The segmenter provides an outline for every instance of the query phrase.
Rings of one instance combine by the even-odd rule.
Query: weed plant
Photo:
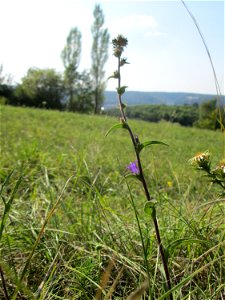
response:
[[[128,63],[126,59],[122,57],[124,50],[128,43],[127,39],[121,35],[112,40],[114,56],[118,59],[118,68],[110,78],[114,78],[118,80],[118,85],[117,89],[118,97],[118,103],[120,111],[120,123],[115,125],[111,128],[109,132],[115,129],[120,128],[127,130],[129,134],[134,150],[136,160],[130,163],[127,168],[133,175],[128,175],[124,178],[131,177],[141,182],[145,195],[147,201],[144,209],[145,213],[151,217],[154,225],[154,228],[158,244],[158,247],[162,262],[163,270],[165,273],[165,279],[167,290],[171,290],[171,281],[168,266],[168,256],[165,251],[161,238],[158,221],[156,213],[156,201],[151,196],[147,184],[143,170],[141,158],[140,154],[143,149],[153,145],[158,144],[167,145],[162,142],[158,141],[146,141],[141,143],[138,136],[134,133],[129,124],[125,112],[125,105],[122,101],[122,96],[126,90],[126,86],[121,86],[121,74],[120,69]],[[147,246],[143,237],[143,233],[140,225],[138,212],[132,195],[130,191],[131,203],[133,207],[136,219],[140,234],[144,257],[145,265],[146,270],[149,283],[149,287],[151,282],[150,277],[150,270],[148,260],[148,251]],[[137,299],[137,293],[139,298],[146,289],[142,287],[142,293],[139,289],[134,292],[132,297]],[[173,300],[172,292],[169,296],[171,300]],[[154,297],[150,291],[150,298]],[[147,284],[144,285],[147,289]]]

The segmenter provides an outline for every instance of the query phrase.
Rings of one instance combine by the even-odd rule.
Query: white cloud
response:
[[[114,33],[120,32],[122,27],[124,33],[131,32],[138,32],[143,31],[148,35],[157,35],[160,33],[159,29],[159,25],[153,16],[146,15],[140,14],[131,14],[126,16],[117,18],[112,21],[108,26],[111,32]]]
[[[159,36],[163,35],[163,32],[155,30],[152,30],[145,33],[145,35],[146,37]]]

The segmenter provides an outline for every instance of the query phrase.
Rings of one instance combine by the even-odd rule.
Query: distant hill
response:
[[[131,106],[134,105],[151,104],[155,104],[178,105],[191,105],[195,103],[199,104],[206,101],[213,99],[217,96],[216,95],[208,94],[191,93],[173,92],[146,92],[130,91],[126,91],[124,98],[124,102]],[[105,100],[104,105],[105,109],[113,108],[113,107],[117,106],[117,95],[115,91],[105,91]]]

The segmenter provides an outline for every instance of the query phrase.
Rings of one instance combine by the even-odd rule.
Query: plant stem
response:
[[[137,147],[137,143],[139,143],[138,135],[137,137],[133,132],[127,121],[123,106],[121,94],[119,92],[118,95],[118,99],[119,107],[121,115],[121,118],[124,123],[126,123],[126,127],[129,132],[134,148],[138,165],[139,171],[140,180],[142,183],[146,197],[147,201],[151,201],[151,196],[148,189],[146,181],[144,175],[141,162],[139,150],[138,152]],[[164,249],[161,240],[160,232],[158,223],[157,218],[158,217],[154,216],[153,221],[157,239],[157,241],[160,253],[166,277],[167,287],[169,291],[171,288],[171,283],[168,266],[166,257],[165,256]],[[121,65],[121,57],[118,57],[118,89],[122,88],[121,87],[121,75],[120,71]],[[173,300],[172,292],[169,296],[170,300]],[[145,248],[144,250],[143,248],[144,252],[145,254]],[[147,269],[149,268],[146,265]]]
[[[6,283],[4,277],[3,271],[0,265],[0,270],[1,280],[3,285],[3,289],[5,297],[6,300],[7,300],[11,299],[9,298],[6,286]]]

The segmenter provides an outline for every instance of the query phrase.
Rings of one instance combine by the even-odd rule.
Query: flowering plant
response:
[[[171,283],[169,271],[168,266],[168,256],[163,246],[160,234],[159,226],[156,214],[156,202],[151,196],[147,185],[142,166],[140,155],[141,151],[146,147],[151,146],[155,144],[159,144],[166,145],[166,144],[160,141],[152,141],[152,140],[141,142],[136,134],[134,134],[127,120],[125,112],[125,105],[122,100],[122,96],[126,91],[127,86],[121,86],[121,74],[120,70],[124,65],[128,64],[127,59],[122,57],[125,48],[128,44],[128,40],[121,35],[116,36],[118,37],[112,40],[113,50],[113,55],[117,58],[118,62],[117,66],[117,70],[112,73],[114,74],[107,79],[112,78],[118,80],[118,85],[116,89],[118,97],[118,104],[120,112],[120,123],[116,124],[108,131],[106,135],[107,135],[112,131],[119,128],[122,128],[128,131],[130,137],[133,145],[136,160],[130,163],[127,168],[132,174],[125,177],[133,176],[134,177],[141,182],[147,201],[144,208],[144,212],[152,218],[154,226],[159,249],[166,278],[167,289],[171,291]],[[140,233],[145,262],[149,278],[150,278],[147,254],[146,248],[141,231]],[[136,209],[134,205],[134,210],[137,219]],[[172,293],[170,293],[170,299],[173,299]]]
[[[194,157],[189,160],[190,164],[197,168],[197,169],[205,172],[207,177],[209,177],[211,182],[218,185],[222,188],[222,193],[219,195],[225,196],[225,159],[224,159],[220,162],[218,164],[215,168],[211,169],[211,155],[208,150],[207,151],[199,153],[197,153]]]

